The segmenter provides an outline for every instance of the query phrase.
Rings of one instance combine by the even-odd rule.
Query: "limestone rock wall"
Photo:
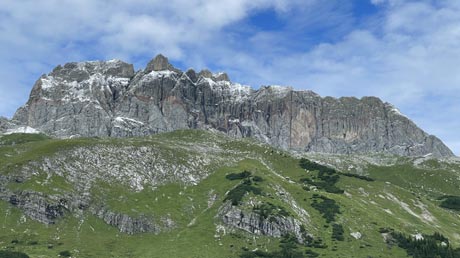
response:
[[[225,73],[214,74],[207,70],[196,73],[193,69],[183,72],[173,67],[164,56],[159,55],[149,63],[146,69],[135,72],[132,65],[118,60],[74,63],[56,67],[51,73],[38,79],[33,88],[28,102],[15,113],[14,120],[18,125],[29,126],[56,137],[119,137],[140,136],[186,128],[206,129],[213,128],[235,137],[251,137],[284,149],[342,154],[380,152],[411,156],[425,155],[431,153],[436,156],[453,156],[452,152],[437,138],[424,132],[394,107],[374,97],[355,98],[351,97],[336,98],[328,97],[323,98],[311,91],[295,91],[290,87],[268,86],[255,90],[250,87],[231,82]]]

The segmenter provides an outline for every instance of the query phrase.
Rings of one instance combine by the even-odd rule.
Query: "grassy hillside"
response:
[[[303,257],[363,257],[407,257],[407,252],[396,244],[385,240],[391,230],[409,235],[439,233],[448,238],[453,248],[460,248],[460,211],[440,207],[445,196],[460,196],[460,167],[457,163],[427,159],[422,161],[406,158],[396,158],[394,163],[382,165],[356,162],[352,157],[309,155],[307,159],[339,168],[334,174],[321,175],[319,169],[306,169],[299,166],[300,158],[248,139],[236,140],[210,132],[188,130],[156,135],[145,138],[113,139],[80,139],[58,140],[43,136],[13,135],[0,138],[0,175],[4,176],[4,188],[13,193],[40,192],[51,201],[64,193],[77,196],[87,194],[91,196],[91,203],[100,203],[112,211],[134,217],[143,216],[160,220],[170,219],[174,225],[158,233],[138,233],[131,235],[123,233],[86,209],[75,212],[68,211],[53,224],[47,225],[33,220],[3,197],[0,186],[0,232],[0,250],[23,252],[32,257],[53,257],[70,255],[76,257],[237,257],[244,255],[254,255],[253,250],[259,250],[267,254],[279,251],[281,238],[256,235],[224,225],[218,213],[231,190],[244,183],[245,179],[229,180],[227,175],[249,170],[253,186],[262,192],[249,191],[241,197],[241,209],[252,209],[251,203],[266,204],[257,210],[267,215],[283,213],[301,220],[304,228],[313,238],[315,244],[295,244]],[[93,167],[91,161],[81,161],[93,155],[103,158],[93,161],[101,167]],[[344,193],[333,193],[326,184],[331,184]],[[52,163],[53,171],[42,164]],[[113,150],[121,151],[112,158]],[[334,219],[326,219],[332,211]],[[342,169],[359,166],[361,169]],[[137,154],[133,150],[146,149]]]

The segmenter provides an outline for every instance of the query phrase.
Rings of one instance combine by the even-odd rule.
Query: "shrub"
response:
[[[460,197],[458,196],[444,196],[443,199],[442,204],[441,202],[440,207],[460,211]]]
[[[249,251],[247,251],[243,252],[240,256],[240,258],[274,258],[271,253],[266,252],[259,250],[257,250],[253,252]]]
[[[335,221],[335,217],[336,215],[341,213],[340,208],[335,201],[335,200],[319,195],[314,195],[313,198],[313,203],[310,205],[321,213],[323,218],[325,218],[327,223],[329,223]],[[319,199],[322,201],[318,202],[318,200]]]
[[[263,180],[263,178],[259,176],[255,176],[251,179],[255,182],[262,182]]]
[[[332,227],[332,237],[333,241],[334,239],[338,241],[344,241],[344,230],[342,225],[338,224],[333,224]]]
[[[300,167],[304,168],[309,170],[318,171],[318,180],[313,180],[309,178],[304,178],[300,179],[301,182],[316,186],[317,187],[326,191],[326,192],[340,194],[344,193],[345,191],[334,185],[339,181],[340,177],[336,170],[302,158],[299,163]]]
[[[261,195],[262,191],[260,188],[253,186],[253,182],[260,182],[264,179],[258,176],[252,177],[250,172],[246,170],[240,173],[233,173],[226,176],[227,179],[232,180],[239,180],[243,179],[243,181],[237,186],[231,190],[229,192],[224,200],[224,201],[230,200],[234,206],[239,205],[245,194],[251,192],[256,195]]]
[[[325,244],[324,244],[321,238],[316,238],[318,239],[315,239],[310,243],[306,246],[315,248],[326,249],[328,246]]]
[[[393,230],[389,228],[385,228],[381,227],[380,229],[379,227],[379,233],[390,233],[392,230],[393,232]]]
[[[319,256],[319,254],[311,250],[306,250],[306,257],[309,258],[314,258]]]
[[[253,211],[261,216],[262,219],[266,219],[270,217],[271,216],[281,216],[286,217],[290,216],[290,213],[283,207],[272,204],[273,203],[266,203],[262,203],[261,205],[253,207]]]
[[[66,250],[65,251],[61,251],[59,254],[60,256],[65,257],[71,257],[71,252]]]
[[[234,206],[239,205],[241,202],[245,194],[251,192],[255,194],[256,195],[261,195],[262,193],[261,189],[257,187],[252,186],[250,182],[246,181],[236,187],[229,192],[224,200],[225,201],[230,200]]]
[[[249,178],[251,176],[251,172],[244,170],[246,171],[244,171],[240,173],[233,173],[226,175],[226,178],[229,180],[239,180]]]
[[[372,182],[370,181],[375,181],[374,179],[366,176],[360,175],[349,173],[342,173],[340,174],[348,177],[351,177],[367,181]]]
[[[0,250],[0,258],[28,258],[30,257],[26,254],[21,252],[17,252],[11,251],[2,250],[1,252]]]
[[[398,232],[392,232],[391,235],[393,239],[397,243],[399,247],[405,249],[407,254],[416,258],[431,258],[433,257],[450,258],[460,257],[460,249],[452,249],[447,238],[437,232],[433,235],[423,235],[423,239],[416,239],[411,236],[406,236],[405,234]]]
[[[280,242],[280,250],[272,252],[266,252],[258,250],[253,252],[247,250],[240,255],[240,258],[302,258],[306,257],[298,249],[298,245],[296,237],[289,234],[284,236]]]
[[[306,169],[312,171],[316,170],[321,172],[322,173],[333,174],[337,172],[333,169],[323,165],[317,163],[304,158],[302,158],[299,162],[300,167],[304,169]]]

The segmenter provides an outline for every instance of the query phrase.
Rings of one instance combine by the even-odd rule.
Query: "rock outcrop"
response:
[[[16,126],[16,125],[11,122],[11,121],[4,117],[0,117],[0,133],[5,133],[9,130],[10,130]]]
[[[77,215],[87,210],[92,214],[103,220],[108,224],[117,228],[121,232],[129,234],[146,233],[144,232],[157,233],[170,230],[176,225],[170,218],[162,218],[160,225],[152,218],[144,216],[135,217],[120,213],[115,212],[107,208],[103,205],[98,205],[90,202],[90,200],[82,200],[79,196],[65,194],[49,195],[33,191],[28,191],[14,192],[3,189],[0,195],[0,200],[8,201],[12,205],[19,208],[30,218],[45,224],[55,224],[57,220],[63,217],[66,213]]]
[[[292,234],[296,236],[297,240],[301,243],[305,242],[308,236],[303,227],[301,222],[293,217],[289,216],[270,216],[265,218],[255,212],[241,209],[237,206],[232,206],[230,202],[226,202],[219,210],[218,216],[220,216],[223,223],[228,227],[240,229],[252,234],[261,235],[280,238],[279,237],[288,234]]]
[[[390,104],[373,97],[356,98],[350,97],[338,98],[327,97],[323,98],[311,91],[294,91],[291,87],[265,86],[257,90],[230,81],[225,73],[214,74],[207,70],[197,73],[191,69],[183,72],[173,67],[164,56],[159,55],[150,62],[145,70],[134,72],[133,66],[119,60],[73,63],[57,67],[49,74],[38,79],[33,88],[28,102],[16,112],[14,119],[19,125],[31,127],[56,137],[76,137],[81,136],[118,137],[141,136],[187,128],[208,129],[213,128],[235,137],[252,137],[280,148],[293,150],[344,154],[378,152],[412,156],[431,154],[437,157],[454,155],[437,137],[427,134]]]
[[[94,207],[90,208],[91,213],[102,219],[106,223],[119,229],[119,231],[125,233],[129,234],[146,233],[158,233],[172,229],[175,225],[171,219],[167,218],[163,219],[163,225],[158,225],[153,218],[145,217],[147,216],[133,217],[125,214],[119,213],[114,212],[109,209],[102,206],[103,207]]]
[[[25,215],[26,215],[33,219],[46,224],[54,224],[56,220],[60,217],[64,215],[66,203],[66,199],[62,199],[55,201],[47,200],[47,196],[41,193],[29,191],[25,191],[18,194],[12,194],[9,198],[9,203],[23,210]]]
[[[108,224],[115,227],[121,232],[129,234],[146,233],[144,232],[157,233],[168,231],[175,227],[175,222],[168,217],[163,217],[158,221],[153,218],[146,216],[132,216],[114,211],[107,207],[102,203],[92,200],[91,194],[79,192],[78,194],[70,192],[45,193],[36,191],[11,190],[6,186],[10,183],[21,184],[30,179],[19,176],[0,176],[0,200],[6,201],[23,211],[25,215],[32,219],[45,224],[54,224],[60,219],[67,214],[72,214],[77,217],[82,215],[85,210],[101,219]],[[25,170],[21,173],[28,173]]]

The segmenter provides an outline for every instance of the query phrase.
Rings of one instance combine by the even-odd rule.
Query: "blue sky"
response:
[[[424,130],[441,138],[456,154],[460,154],[460,75],[460,1],[456,0],[327,0],[171,0],[167,2],[156,0],[41,0],[39,5],[35,0],[3,0],[0,11],[0,115],[11,117],[17,108],[26,102],[33,83],[41,74],[50,72],[56,65],[72,61],[99,60],[118,58],[135,64],[136,69],[141,69],[156,54],[163,53],[179,68],[209,68],[215,71],[226,71],[233,81],[254,86],[276,84],[292,86],[296,89],[311,89],[323,96],[376,96],[395,105]]]

